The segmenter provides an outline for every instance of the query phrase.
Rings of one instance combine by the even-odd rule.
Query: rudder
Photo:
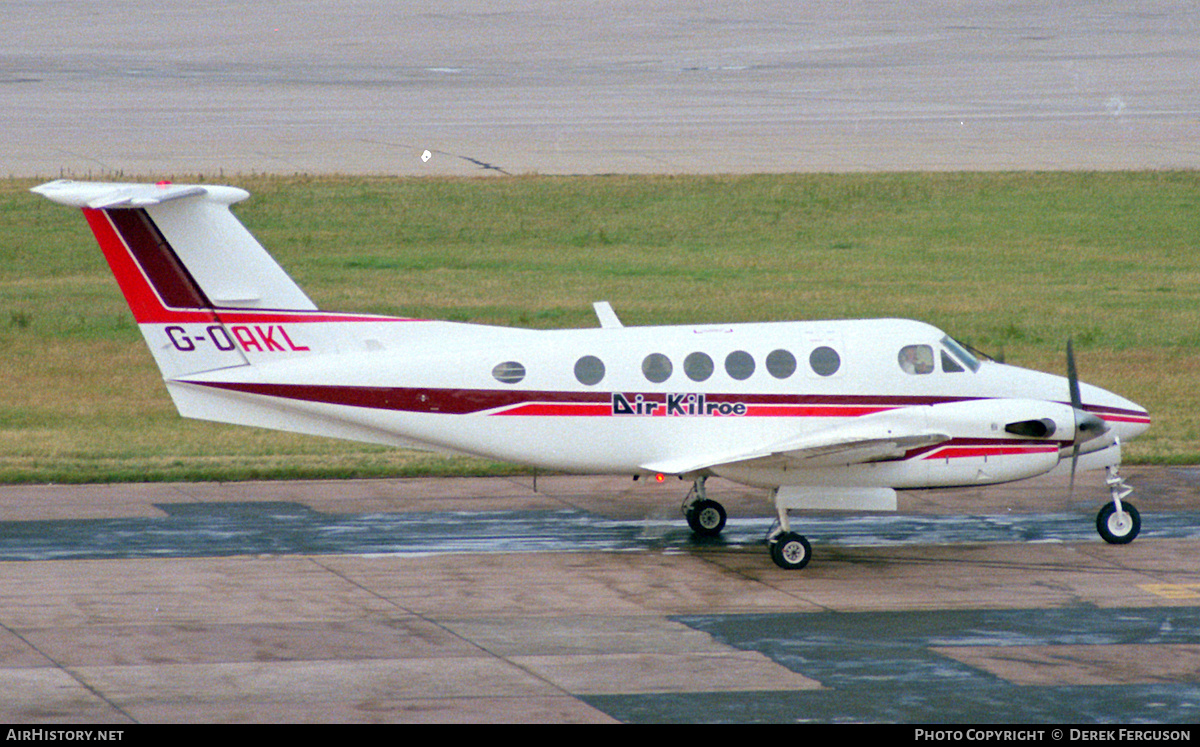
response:
[[[81,208],[115,276],[164,378],[171,378],[249,363],[237,340],[238,329],[230,330],[221,316],[222,312],[311,312],[317,308],[231,212],[229,206],[249,196],[246,191],[230,187],[200,185],[91,183],[60,180],[35,187],[32,191],[58,203]]]

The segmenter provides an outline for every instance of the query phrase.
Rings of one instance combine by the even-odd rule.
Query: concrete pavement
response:
[[[1065,484],[1052,480],[998,488],[904,493],[900,512],[912,530],[896,533],[892,516],[823,515],[805,523],[816,555],[804,572],[776,569],[759,542],[771,515],[762,493],[715,480],[709,492],[729,507],[731,540],[692,541],[677,514],[685,484],[632,483],[626,478],[541,476],[535,493],[531,478],[81,486],[0,487],[1,533],[11,554],[15,535],[34,550],[94,527],[125,534],[127,550],[85,558],[0,561],[0,689],[16,695],[0,703],[0,719],[19,722],[514,722],[883,720],[1195,722],[1200,706],[1200,566],[1200,478],[1194,469],[1126,469],[1143,513],[1144,535],[1128,547],[1108,546],[1092,533],[1092,511],[1066,505]],[[1036,527],[1043,516],[1060,516],[1049,527],[1083,526],[1077,535],[1020,541],[994,531],[997,525]],[[552,544],[557,526],[568,537],[624,531],[632,546]],[[971,525],[966,513],[985,509],[976,537],[937,538],[939,521]],[[351,520],[391,526],[387,540],[347,529]],[[241,554],[227,544],[242,533],[269,541]],[[1099,483],[1090,478],[1079,485],[1080,503],[1099,503]],[[140,536],[179,536],[143,552]],[[461,529],[487,520],[490,531],[465,539]],[[340,522],[304,523],[308,516],[341,517]],[[522,552],[512,536],[540,541]],[[103,527],[116,520],[139,522],[119,530]]]

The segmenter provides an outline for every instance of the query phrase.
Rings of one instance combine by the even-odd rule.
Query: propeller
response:
[[[1081,444],[1106,433],[1109,428],[1108,424],[1101,418],[1084,410],[1082,402],[1072,339],[1067,340],[1067,374],[1071,406],[1074,412],[1075,430],[1072,447],[1069,500],[1073,500],[1074,483]]]

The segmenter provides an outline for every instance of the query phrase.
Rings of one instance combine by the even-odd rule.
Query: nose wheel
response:
[[[1139,535],[1141,522],[1139,513],[1132,503],[1124,502],[1120,510],[1113,504],[1107,504],[1099,511],[1096,521],[1097,531],[1104,540],[1111,544],[1129,544]]]
[[[1115,467],[1109,467],[1106,482],[1112,494],[1112,502],[1101,508],[1097,516],[1096,525],[1099,535],[1109,544],[1129,544],[1139,535],[1141,524],[1140,515],[1133,503],[1123,500],[1133,491],[1119,475]]]

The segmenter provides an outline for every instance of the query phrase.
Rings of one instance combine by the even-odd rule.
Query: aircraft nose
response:
[[[1127,441],[1141,435],[1150,427],[1151,417],[1146,408],[1132,401],[1103,390],[1097,390],[1104,394],[1091,401],[1085,400],[1085,409],[1090,413],[1103,419],[1122,441]]]
[[[1151,418],[1148,412],[1143,408],[1134,408],[1130,412],[1118,414],[1102,414],[1101,416],[1111,423],[1124,442],[1140,435],[1150,428]]]

